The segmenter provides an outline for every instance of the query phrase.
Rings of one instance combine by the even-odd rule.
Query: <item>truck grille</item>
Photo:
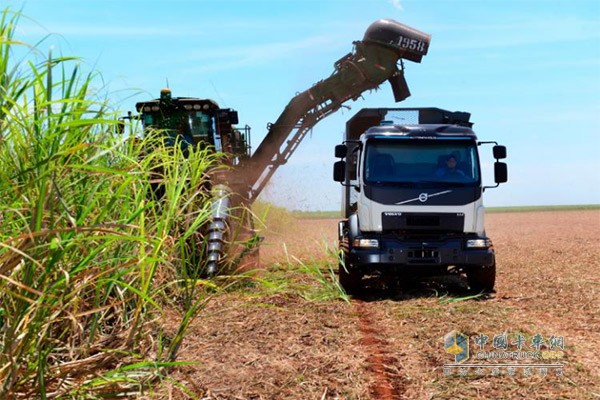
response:
[[[462,232],[464,225],[464,213],[427,213],[393,212],[382,212],[382,226],[384,231],[399,231],[416,233],[421,232]]]
[[[440,220],[439,216],[419,215],[410,215],[406,217],[406,227],[419,226],[438,227],[440,224]]]
[[[435,250],[421,249],[414,249],[407,252],[407,259],[408,263],[419,264],[437,264],[440,262],[439,251]]]

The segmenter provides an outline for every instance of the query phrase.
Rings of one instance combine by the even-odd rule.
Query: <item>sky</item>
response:
[[[133,111],[136,102],[156,98],[167,83],[175,96],[212,98],[223,107],[238,109],[240,124],[252,126],[252,144],[255,149],[266,133],[267,123],[275,121],[293,96],[332,74],[334,62],[352,50],[352,41],[361,40],[368,25],[381,18],[390,18],[432,35],[429,52],[420,64],[405,61],[405,76],[413,96],[396,104],[387,82],[377,91],[364,93],[362,98],[319,123],[286,164],[279,169],[261,196],[263,200],[294,210],[340,210],[341,186],[332,180],[333,148],[342,141],[346,121],[363,107],[433,107],[470,112],[479,140],[494,140],[508,147],[509,182],[484,193],[485,206],[600,204],[600,0],[483,0],[277,0],[270,1],[240,0],[203,1],[199,0],[100,0],[3,0],[0,7],[23,12],[16,37],[33,45],[44,38],[38,48],[58,54],[81,57],[84,68],[101,72],[97,85],[106,89],[116,108]],[[493,184],[491,147],[480,147],[480,156],[483,162],[484,183]]]

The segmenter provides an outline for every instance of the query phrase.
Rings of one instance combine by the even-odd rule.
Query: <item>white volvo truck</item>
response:
[[[375,272],[385,275],[402,273],[437,274],[455,271],[466,273],[470,289],[476,293],[494,291],[496,268],[493,246],[484,229],[484,208],[482,198],[484,191],[507,181],[507,165],[499,160],[506,158],[506,148],[493,142],[479,142],[473,131],[469,113],[448,111],[435,108],[378,108],[361,110],[347,122],[344,144],[335,147],[335,157],[342,159],[334,163],[334,180],[343,184],[342,206],[345,219],[339,222],[339,238],[341,258],[339,269],[339,281],[348,293],[357,293],[363,286],[362,278]],[[493,143],[495,185],[483,187],[478,147],[488,143]]]

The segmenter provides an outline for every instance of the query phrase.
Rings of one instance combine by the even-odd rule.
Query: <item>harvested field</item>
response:
[[[494,239],[498,264],[497,293],[487,299],[466,297],[459,277],[442,280],[415,280],[398,291],[370,291],[362,298],[348,301],[313,294],[331,291],[331,287],[323,286],[322,277],[329,279],[328,269],[336,260],[324,249],[335,247],[336,220],[289,220],[284,229],[266,233],[265,245],[261,249],[262,271],[255,271],[253,277],[213,298],[191,326],[180,352],[180,359],[198,363],[177,368],[173,377],[186,385],[189,392],[206,399],[447,399],[461,398],[554,399],[599,398],[600,366],[600,210],[488,214],[487,219],[488,234]],[[484,350],[492,351],[492,338],[507,333],[509,352],[517,348],[511,343],[518,333],[526,339],[525,347],[531,347],[535,336],[540,334],[549,347],[551,337],[564,339],[563,348],[553,339],[554,349],[562,351],[562,359],[539,360],[535,362],[563,364],[560,376],[553,367],[544,373],[541,368],[531,368],[528,376],[523,368],[499,368],[497,376],[491,367],[468,369],[463,377],[458,368],[444,369],[444,365],[453,363],[453,357],[444,351],[444,336],[454,329],[472,338],[484,334],[490,338]],[[167,382],[163,388],[173,398],[194,398]],[[324,275],[306,273],[306,265],[315,265]],[[472,363],[475,354],[478,346],[471,340]]]

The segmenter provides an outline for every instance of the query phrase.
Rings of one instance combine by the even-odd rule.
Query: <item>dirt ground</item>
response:
[[[323,284],[313,277],[302,278],[298,273],[298,265],[317,265],[324,271],[337,261],[327,249],[335,248],[336,220],[297,220],[289,222],[275,232],[269,231],[261,251],[261,261],[265,271],[259,271],[246,285],[236,286],[214,297],[191,326],[180,351],[180,359],[197,363],[178,368],[171,377],[186,386],[186,390],[166,381],[165,387],[169,398],[240,399],[473,399],[494,398],[517,399],[583,399],[600,398],[600,210],[579,211],[499,213],[486,215],[488,235],[494,240],[498,264],[496,294],[485,298],[468,299],[461,277],[410,281],[396,290],[371,290],[359,299],[309,300],[302,290]],[[453,330],[470,337],[471,364],[483,364],[478,367],[450,367],[455,357],[444,350],[444,337]],[[522,352],[535,351],[535,337],[543,340],[540,350],[547,350],[546,357],[562,357],[558,359],[475,360],[477,352],[518,352],[519,336],[523,337]],[[530,368],[482,365],[486,363],[532,364]],[[302,284],[294,286],[284,283],[286,274]],[[503,333],[508,340],[508,350],[501,349]],[[474,342],[483,335],[489,338],[488,343]],[[537,364],[555,364],[550,367],[536,367]]]

